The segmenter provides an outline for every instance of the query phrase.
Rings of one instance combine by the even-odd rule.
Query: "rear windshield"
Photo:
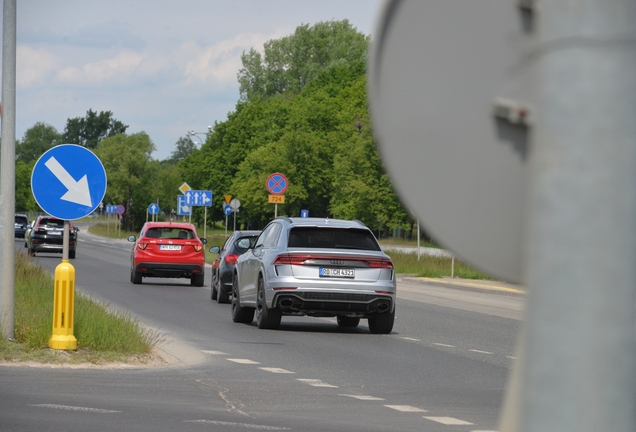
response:
[[[192,230],[175,228],[171,228],[151,228],[146,232],[145,237],[150,238],[182,239],[190,240],[196,238],[195,234]]]
[[[15,223],[28,224],[28,219],[24,216],[15,216]]]
[[[63,220],[55,219],[50,219],[44,218],[40,220],[39,227],[54,228],[63,228],[64,226],[64,222]]]
[[[363,229],[342,229],[309,227],[292,228],[289,236],[288,247],[293,248],[326,248],[349,249],[368,250],[377,251],[381,250],[373,235],[370,231]]]

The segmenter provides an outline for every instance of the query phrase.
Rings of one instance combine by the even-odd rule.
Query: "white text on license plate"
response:
[[[332,277],[351,278],[355,278],[355,269],[349,269],[327,268],[319,268],[319,277]]]
[[[160,250],[167,250],[180,251],[181,249],[181,245],[162,245],[164,244],[160,245]]]

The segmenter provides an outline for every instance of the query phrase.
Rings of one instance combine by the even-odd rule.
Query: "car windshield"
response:
[[[51,228],[63,228],[64,226],[64,222],[63,220],[53,219],[42,219],[39,225],[40,227]]]
[[[288,247],[293,248],[329,248],[370,250],[377,251],[381,250],[375,239],[370,231],[362,229],[345,229],[312,227],[299,227],[292,228],[289,236]]]
[[[189,240],[197,238],[195,234],[192,230],[180,228],[167,227],[163,228],[152,228],[147,231],[145,235],[148,238],[154,238],[177,239],[184,239]]]

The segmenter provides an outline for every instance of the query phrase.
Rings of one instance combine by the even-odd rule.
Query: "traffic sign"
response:
[[[224,194],[225,202],[225,203],[229,204],[232,198],[232,195],[228,194],[226,194],[225,196]]]
[[[66,220],[75,220],[86,216],[94,211],[100,204],[105,194],[107,185],[106,172],[101,162],[94,153],[82,146],[71,144],[63,144],[52,148],[43,154],[36,163],[32,171],[31,182],[32,193],[38,205],[49,215]]]
[[[185,182],[178,188],[181,193],[184,194],[188,191],[191,190],[191,187]]]
[[[117,205],[116,208],[116,213],[119,215],[121,215],[125,213],[125,207],[122,205]]]
[[[306,218],[310,217],[309,216],[309,210],[303,209],[301,211],[301,217]]]
[[[269,195],[268,197],[268,201],[269,203],[282,204],[285,202],[285,196],[283,195]]]
[[[160,212],[160,208],[159,207],[156,203],[153,203],[149,205],[148,209],[148,213],[152,215],[158,214]]]
[[[203,206],[208,207],[212,205],[212,191],[208,190],[190,190],[185,192],[186,204],[190,206]]]
[[[186,199],[185,195],[181,195],[177,196],[177,215],[182,216],[187,216],[191,215],[191,211],[192,207],[187,205],[186,203]]]
[[[106,205],[106,213],[108,214],[112,214],[116,213],[116,206],[114,205]]]
[[[278,173],[272,173],[268,178],[266,182],[266,187],[269,192],[274,195],[281,195],[285,193],[288,187],[288,181],[285,175]]]
[[[236,211],[240,208],[241,203],[240,200],[236,199],[232,199],[229,205],[230,205],[233,210]]]
[[[226,216],[229,216],[233,211],[232,207],[228,204],[227,204],[223,206],[223,211]]]
[[[464,2],[459,9],[455,2],[389,1],[378,24],[371,51],[368,82],[370,107],[379,151],[396,190],[406,206],[421,221],[432,236],[474,266],[508,281],[522,281],[522,236],[527,230],[524,221],[526,176],[532,118],[532,103],[537,101],[533,76],[534,64],[527,60],[541,47],[533,45],[536,40],[520,21],[520,8],[518,3]],[[463,127],[455,127],[460,118]],[[445,41],[442,50],[439,41]]]

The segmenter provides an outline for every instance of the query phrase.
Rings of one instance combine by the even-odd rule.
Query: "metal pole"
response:
[[[636,3],[630,0],[543,0],[541,4],[541,17],[538,21],[540,44],[533,62],[538,68],[537,116],[529,160],[529,186],[526,243],[525,284],[527,288],[527,315],[499,430],[531,432],[558,431],[591,432],[595,431],[632,432],[636,430],[636,265],[636,47],[633,36],[636,32]]]
[[[204,207],[204,238],[207,238],[207,207]]]
[[[69,259],[69,253],[70,231],[70,222],[66,220],[64,221],[63,242],[63,246],[62,257],[63,261],[68,261]]]
[[[234,220],[233,231],[236,231],[236,214],[238,210],[237,208],[233,213],[234,213]]]
[[[421,252],[420,247],[420,224],[418,219],[417,224],[417,256],[418,262],[420,259]]]
[[[228,217],[226,213],[225,223],[226,221],[225,226],[225,236],[227,239],[227,233],[228,221]]]
[[[14,290],[15,276],[14,237],[15,189],[15,134],[16,112],[16,0],[4,0],[3,9],[3,41],[2,64],[2,102],[3,107],[1,116],[2,128],[1,134],[0,167],[0,235],[2,242],[0,249],[1,272],[0,295],[0,323],[4,340],[14,340]]]

